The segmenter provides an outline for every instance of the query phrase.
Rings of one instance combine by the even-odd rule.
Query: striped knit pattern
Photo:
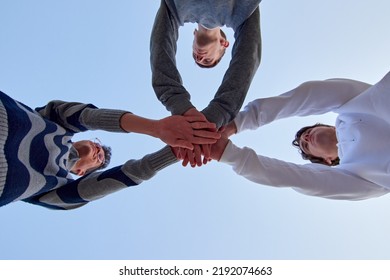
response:
[[[120,117],[127,112],[119,110],[99,109],[90,104],[73,103],[60,101],[52,101],[46,106],[34,110],[0,92],[0,206],[16,201],[21,200],[53,209],[72,209],[82,206],[91,201],[127,187],[136,185],[150,178],[160,169],[177,161],[169,147],[164,148],[157,152],[146,156],[140,160],[131,160],[125,164],[105,171],[95,172],[77,179],[73,179],[66,167],[70,149],[72,145],[71,138],[75,133],[92,129],[100,129],[108,131],[123,132],[120,126]]]
[[[6,111],[0,99],[0,196],[1,198],[3,192],[6,180],[6,176],[8,167],[5,157],[4,150],[5,143],[8,135],[8,120],[7,116]]]

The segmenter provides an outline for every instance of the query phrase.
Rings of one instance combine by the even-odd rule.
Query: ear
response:
[[[230,44],[229,41],[223,38],[221,38],[220,41],[221,46],[225,47],[223,48],[228,48],[229,44]]]
[[[84,169],[78,169],[74,172],[79,176],[84,176],[86,172],[86,170]]]

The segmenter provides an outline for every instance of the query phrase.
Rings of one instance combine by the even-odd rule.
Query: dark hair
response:
[[[103,164],[98,168],[96,170],[102,169],[106,168],[109,164],[111,159],[112,154],[112,150],[111,147],[103,145],[102,144],[102,148],[104,152],[104,157],[105,155],[104,159],[105,159]]]
[[[214,62],[214,64],[208,65],[203,65],[197,62],[195,58],[194,53],[193,55],[195,62],[199,67],[204,68],[212,68],[214,67],[220,62],[226,51],[226,48],[224,48],[221,55],[219,59]],[[221,30],[223,29],[220,29],[220,33],[222,37],[226,40],[227,40],[226,34]]]
[[[320,123],[316,123],[315,125],[309,126],[304,127],[298,130],[295,136],[295,138],[292,142],[292,145],[298,148],[301,155],[304,160],[308,160],[312,162],[313,163],[318,163],[330,166],[334,166],[339,164],[340,160],[338,156],[336,159],[332,160],[331,164],[329,164],[322,158],[311,155],[306,153],[301,149],[300,144],[300,139],[302,134],[309,129],[320,126],[328,127],[332,127],[329,125],[322,124]]]

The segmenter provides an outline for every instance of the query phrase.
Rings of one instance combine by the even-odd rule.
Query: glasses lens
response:
[[[103,149],[100,149],[100,150],[97,156],[98,156],[99,163],[100,161],[103,166],[105,159],[105,158]]]
[[[96,138],[92,140],[98,150],[97,154],[97,158],[99,162],[100,162],[102,166],[103,165],[105,161],[105,156],[104,151],[102,147],[102,143],[101,143],[100,139]]]

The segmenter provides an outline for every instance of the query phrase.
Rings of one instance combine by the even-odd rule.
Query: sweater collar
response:
[[[75,149],[73,145],[70,148],[67,162],[66,163],[66,168],[69,170],[73,169],[72,168],[79,159],[80,159],[79,154],[76,148]]]

